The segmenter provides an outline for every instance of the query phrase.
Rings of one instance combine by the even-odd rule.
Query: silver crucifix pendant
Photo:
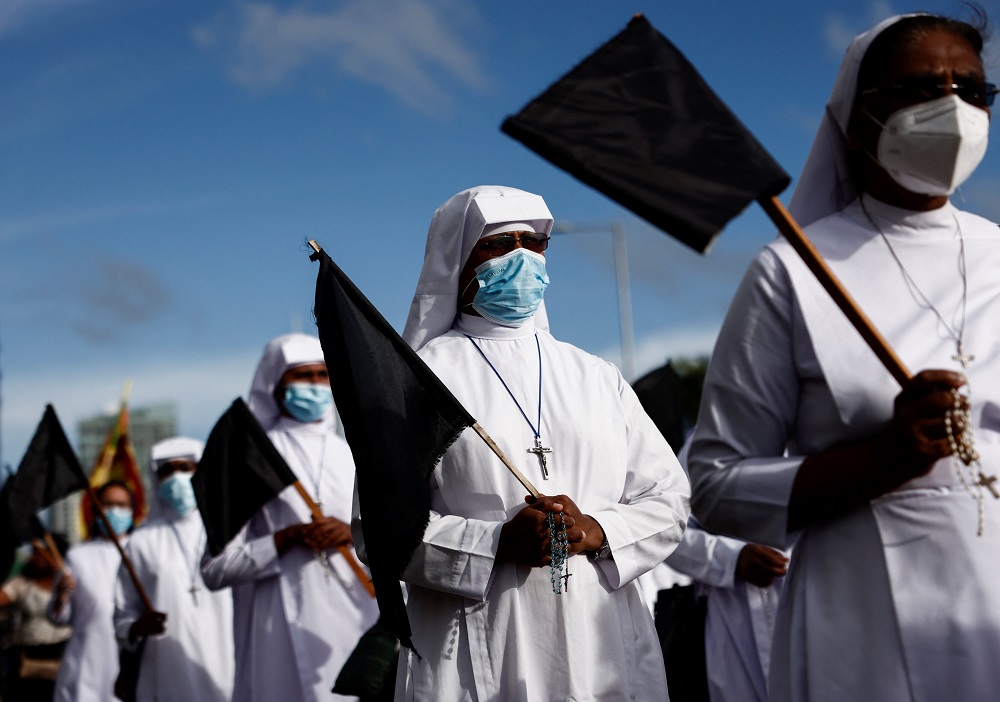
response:
[[[967,369],[970,362],[975,360],[975,355],[967,354],[962,343],[960,341],[957,345],[957,351],[956,355],[952,356],[952,359],[957,361],[961,364],[963,368]]]
[[[534,454],[538,459],[543,479],[548,481],[549,475],[547,467],[547,461],[546,454],[551,453],[553,448],[543,446],[540,437],[536,436],[534,440],[534,447],[526,449],[526,452]]]

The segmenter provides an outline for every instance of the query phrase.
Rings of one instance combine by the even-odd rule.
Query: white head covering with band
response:
[[[204,443],[196,439],[185,437],[174,437],[157,442],[151,447],[149,464],[151,472],[155,475],[156,471],[166,463],[177,460],[189,460],[196,463],[200,460],[204,447]]]
[[[845,55],[810,152],[790,201],[788,209],[800,226],[805,227],[820,219],[841,210],[860,195],[848,169],[847,130],[851,116],[861,62],[872,41],[884,30],[902,19],[927,13],[911,13],[888,18],[869,30],[855,37]]]
[[[265,431],[270,430],[278,421],[282,414],[273,393],[276,387],[287,370],[298,366],[325,362],[319,338],[299,333],[294,333],[275,338],[266,345],[252,382],[248,406]],[[334,423],[332,406],[323,417],[322,422],[332,427]]]
[[[553,219],[544,201],[540,196],[516,189],[502,186],[479,186],[456,194],[435,211],[429,230],[423,266],[402,337],[416,350],[451,329],[458,312],[459,291],[458,286],[459,276],[477,241],[484,236],[513,231],[527,230],[548,236],[552,231]],[[534,316],[536,328],[547,329],[548,325],[543,301]]]

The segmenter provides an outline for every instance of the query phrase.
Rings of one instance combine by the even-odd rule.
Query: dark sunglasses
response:
[[[975,80],[962,80],[950,83],[942,83],[939,78],[932,76],[915,76],[901,79],[895,83],[862,91],[862,95],[885,93],[897,100],[916,103],[928,101],[942,97],[950,91],[966,102],[977,107],[988,107],[993,105],[998,89],[994,83]]]
[[[536,253],[543,253],[547,248],[551,237],[540,236],[529,233],[513,233],[509,234],[500,234],[481,240],[476,244],[475,248],[494,254],[504,254],[513,251],[518,243],[524,248]]]

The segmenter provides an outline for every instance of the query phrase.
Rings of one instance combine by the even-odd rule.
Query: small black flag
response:
[[[402,644],[412,649],[409,624],[398,581],[419,544],[428,523],[431,503],[427,480],[442,455],[466,428],[476,423],[463,406],[323,250],[310,257],[320,261],[314,311],[335,400],[356,465],[360,507],[366,551],[383,623],[398,636]]]
[[[199,509],[205,526],[209,551],[213,556],[217,555],[261,507],[297,479],[243,400],[238,397],[217,422],[210,434],[192,481]]]
[[[704,81],[687,59],[640,14],[623,30],[504,123],[500,129],[546,159],[698,251],[703,253],[726,224],[755,199],[777,195],[791,180],[785,172]]]
[[[39,537],[37,513],[68,495],[87,488],[88,482],[80,463],[67,437],[52,406],[48,405],[16,473],[8,479],[10,484],[7,500],[9,507],[10,525],[20,543]]]

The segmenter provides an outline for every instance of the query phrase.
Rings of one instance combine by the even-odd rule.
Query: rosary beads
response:
[[[564,568],[568,568],[569,549],[565,518],[560,512],[557,526],[556,512],[549,511],[546,518],[549,534],[551,554],[550,573],[550,580],[554,594],[563,594],[565,581],[565,590],[568,590],[568,584],[569,572],[563,573]]]

